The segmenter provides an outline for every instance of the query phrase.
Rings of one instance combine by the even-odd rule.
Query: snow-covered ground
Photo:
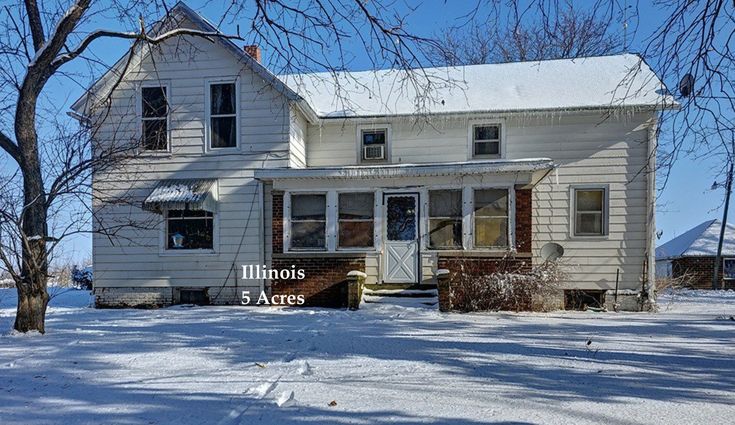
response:
[[[81,423],[149,424],[338,424],[417,423],[468,424],[570,424],[593,423],[616,424],[664,423],[732,424],[735,417],[735,320],[735,292],[686,292],[660,297],[661,313],[441,314],[432,310],[373,305],[357,312],[335,310],[220,307],[176,307],[157,310],[95,310],[87,307],[88,293],[74,290],[54,297],[49,311],[46,335],[15,336],[6,331],[0,338],[0,424]],[[0,289],[0,328],[10,329],[14,313],[14,290]]]

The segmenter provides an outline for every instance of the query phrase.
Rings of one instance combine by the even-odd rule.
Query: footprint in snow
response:
[[[310,365],[307,361],[303,361],[300,366],[298,370],[298,374],[305,376],[312,375],[313,371]]]
[[[255,395],[258,398],[263,398],[270,394],[277,386],[277,382],[267,382],[255,387],[248,389],[247,393]]]
[[[284,391],[277,397],[275,401],[277,406],[280,407],[287,407],[293,405],[295,401],[294,398],[294,392],[292,391]]]
[[[293,361],[296,357],[297,356],[293,353],[288,353],[290,354],[285,355],[283,359],[284,364],[285,363],[289,363]]]

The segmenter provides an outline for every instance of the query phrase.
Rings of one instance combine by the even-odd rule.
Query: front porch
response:
[[[304,280],[272,280],[269,288],[273,294],[303,294],[308,305],[338,307],[347,306],[346,274],[353,270],[364,272],[366,285],[404,285],[404,290],[410,290],[413,285],[428,285],[436,289],[438,269],[453,269],[459,261],[472,261],[480,272],[493,272],[500,262],[513,261],[531,263],[532,217],[532,187],[554,167],[550,160],[533,159],[513,161],[498,160],[448,164],[388,165],[310,169],[279,169],[259,171],[256,175],[264,184],[270,211],[265,214],[270,237],[270,268],[304,269]]]

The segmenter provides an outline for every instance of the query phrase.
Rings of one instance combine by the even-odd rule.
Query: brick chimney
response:
[[[245,45],[244,47],[244,51],[253,58],[259,63],[261,62],[261,51],[258,45]]]

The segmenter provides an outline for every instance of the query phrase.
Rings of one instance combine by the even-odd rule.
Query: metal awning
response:
[[[330,167],[290,168],[278,168],[255,170],[255,177],[261,180],[313,179],[355,179],[448,176],[477,175],[500,173],[533,173],[538,171],[551,170],[556,166],[550,158],[507,159],[455,162],[414,164],[396,164]]]
[[[145,210],[161,214],[164,209],[179,209],[202,210],[212,212],[216,212],[217,197],[217,190],[216,179],[173,179],[160,181],[143,203],[142,208]]]

